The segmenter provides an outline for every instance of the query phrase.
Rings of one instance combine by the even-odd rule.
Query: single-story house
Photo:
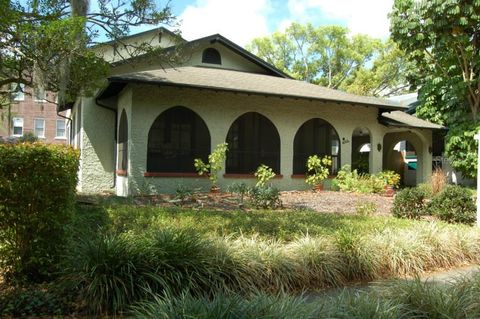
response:
[[[443,128],[406,113],[405,106],[395,101],[355,95],[296,80],[222,36],[218,34],[188,42],[161,28],[125,38],[123,43],[148,39],[169,52],[181,47],[183,59],[169,66],[149,55],[126,60],[113,61],[114,70],[105,87],[93,97],[81,97],[70,110],[70,140],[81,152],[78,189],[83,192],[98,192],[112,190],[119,196],[174,192],[179,185],[208,188],[209,180],[196,174],[193,164],[195,158],[205,159],[215,146],[226,141],[229,148],[223,171],[219,175],[219,186],[224,189],[230,184],[237,181],[253,182],[253,173],[259,165],[266,164],[278,174],[272,183],[282,190],[305,189],[306,158],[311,154],[328,155],[333,159],[332,176],[346,163],[372,173],[394,168],[398,159],[394,147],[399,140],[406,140],[415,148],[418,159],[416,167],[416,183],[426,181],[432,171],[432,131]],[[96,49],[101,53],[114,59],[118,46],[108,43]]]

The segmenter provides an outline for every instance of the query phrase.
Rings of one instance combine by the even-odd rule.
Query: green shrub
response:
[[[253,206],[257,208],[270,209],[274,209],[278,208],[282,206],[282,202],[280,198],[280,193],[279,189],[273,186],[255,186],[250,189],[249,194],[250,200]]]
[[[393,216],[400,218],[418,219],[422,216],[426,214],[427,205],[426,202],[426,195],[423,189],[416,187],[414,188],[406,188],[398,192],[395,196],[391,213],[392,212]]]
[[[0,144],[0,257],[0,268],[5,274],[7,279],[25,279],[35,281],[43,281],[53,274],[67,234],[65,225],[71,220],[77,181],[78,153],[70,147],[57,145],[19,143],[14,145]]]
[[[379,193],[383,192],[385,183],[384,179],[378,177],[374,175],[364,174],[358,174],[357,170],[351,171],[350,165],[344,165],[337,175],[333,182],[335,188],[337,188],[341,191],[351,192],[368,193]]]
[[[68,296],[63,296],[54,286],[32,286],[34,285],[26,287],[17,287],[3,291],[0,291],[0,317],[34,317],[58,315],[69,314],[73,309],[73,301],[68,298]]]
[[[429,208],[430,212],[442,220],[452,223],[458,223],[473,224],[476,219],[476,206],[470,192],[460,186],[452,185],[447,185],[444,189],[433,198]]]

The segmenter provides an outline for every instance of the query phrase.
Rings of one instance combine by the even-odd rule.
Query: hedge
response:
[[[39,143],[21,143],[17,144],[0,144],[0,271],[6,279],[25,279],[29,281],[44,281],[53,274],[68,232],[66,226],[72,217],[79,159],[78,152],[69,146],[59,145],[50,145]]]

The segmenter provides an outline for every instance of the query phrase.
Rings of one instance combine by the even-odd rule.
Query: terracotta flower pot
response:
[[[319,192],[323,191],[323,188],[324,190],[323,184],[318,184],[314,186],[314,190],[317,192]]]
[[[393,186],[389,185],[385,185],[384,188],[384,196],[387,197],[393,197],[395,193],[394,188],[393,190]]]

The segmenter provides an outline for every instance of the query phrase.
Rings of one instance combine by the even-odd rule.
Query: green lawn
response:
[[[308,211],[209,211],[175,208],[161,208],[148,206],[140,207],[129,205],[109,205],[103,207],[110,219],[114,230],[119,232],[128,231],[142,231],[147,229],[171,227],[192,228],[205,235],[226,236],[246,236],[255,235],[266,238],[288,241],[307,234],[311,236],[331,236],[343,231],[352,231],[358,234],[369,233],[376,231],[381,231],[387,228],[401,229],[424,223],[420,221],[414,221],[383,216],[371,216],[341,215]]]

